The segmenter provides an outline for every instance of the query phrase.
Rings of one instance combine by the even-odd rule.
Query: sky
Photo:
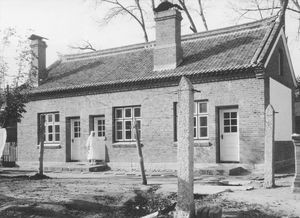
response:
[[[80,45],[85,40],[89,40],[95,48],[102,49],[144,42],[143,34],[134,20],[127,17],[122,17],[115,19],[108,24],[104,24],[101,19],[108,11],[108,6],[104,4],[95,4],[95,0],[0,0],[0,30],[9,27],[13,27],[17,30],[18,34],[25,35],[31,32],[38,35],[48,38],[47,42],[47,67],[59,58],[59,54],[67,54],[79,52],[69,47],[72,45]],[[204,0],[205,11],[209,29],[213,29],[220,28],[252,20],[240,20],[237,23],[237,15],[231,8],[230,1],[241,2],[245,2],[245,0]],[[286,29],[290,51],[296,75],[300,75],[300,43],[296,38],[297,20],[287,16]],[[155,40],[155,35],[154,22],[151,14],[146,14],[146,24],[149,28],[149,36],[150,40]],[[182,34],[190,34],[187,18],[183,15],[182,28]],[[204,31],[199,15],[196,14],[195,10],[191,9],[192,14],[197,17],[196,22],[199,31]],[[150,0],[142,0],[143,4],[150,7]],[[11,50],[7,55],[12,58],[15,54]],[[158,4],[159,0],[155,2]]]

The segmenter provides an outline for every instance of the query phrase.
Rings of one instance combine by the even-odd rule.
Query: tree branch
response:
[[[197,31],[197,29],[191,16],[186,6],[185,1],[186,0],[178,0],[178,1],[183,9],[189,20],[190,24],[191,24],[190,28],[195,34]]]
[[[97,51],[88,40],[84,40],[85,45],[79,46],[68,46],[72,49],[84,50]]]
[[[208,30],[207,21],[206,20],[203,9],[202,2],[201,0],[198,0],[199,7],[200,11],[199,13],[202,20],[204,26],[206,30],[207,32]]]

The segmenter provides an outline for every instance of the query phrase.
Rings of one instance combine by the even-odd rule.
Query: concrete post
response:
[[[295,174],[294,181],[292,185],[292,191],[295,193],[300,193],[300,134],[293,134],[292,137],[294,143],[295,159]]]
[[[271,188],[275,186],[274,175],[274,116],[275,112],[272,106],[272,105],[269,104],[265,112],[265,152],[264,181],[264,187],[267,188]]]
[[[178,109],[178,139],[177,160],[178,188],[177,205],[176,212],[174,217],[179,218],[189,218],[194,216],[195,212],[194,198],[193,189],[193,183],[194,175],[193,177],[194,159],[194,150],[193,127],[193,112],[194,102],[193,87],[189,79],[182,77],[179,86],[179,91],[178,98],[179,96]]]

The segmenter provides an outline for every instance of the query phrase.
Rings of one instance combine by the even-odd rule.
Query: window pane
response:
[[[141,117],[141,112],[140,108],[134,108],[134,117]]]
[[[52,116],[52,114],[48,114],[47,118],[48,116],[48,122],[52,122],[53,121]]]
[[[130,130],[126,130],[126,139],[131,139],[132,133],[132,131]]]
[[[131,117],[131,108],[126,108],[125,111],[125,117]]]
[[[231,132],[237,132],[237,126],[232,126],[231,128]]]
[[[116,140],[122,140],[123,138],[123,121],[117,121],[116,124]]]
[[[127,130],[131,130],[131,121],[125,121],[125,129]]]
[[[207,126],[207,117],[200,117],[199,121],[200,119],[200,127]]]
[[[206,102],[204,103],[199,103],[199,113],[207,113],[207,103]]]
[[[53,136],[54,135],[50,134],[48,136],[48,141],[53,141]]]
[[[55,114],[55,122],[59,122],[59,114]]]
[[[224,114],[224,118],[229,118],[231,116],[228,114],[231,114],[227,112],[225,113]]]
[[[230,125],[230,120],[226,119],[224,121],[224,125]]]
[[[198,137],[196,136],[197,132],[197,128],[194,127],[194,138]]]
[[[231,125],[237,125],[237,119],[232,119],[231,121]]]
[[[200,127],[200,137],[207,137],[207,128],[206,127],[202,127],[201,129]]]
[[[55,132],[58,133],[60,132],[60,126],[59,125],[55,125]]]
[[[231,118],[237,118],[237,112],[231,112]]]
[[[116,124],[116,129],[118,130],[122,130],[123,129],[122,124],[124,122],[121,121],[117,121]]]
[[[230,132],[230,127],[224,127],[224,132],[226,133]]]
[[[138,130],[142,129],[141,128],[141,122],[142,121],[138,120],[136,122]]]
[[[197,117],[194,117],[193,121],[194,119],[194,126],[195,128],[197,124],[196,123],[197,119],[196,121]]]
[[[48,132],[51,133],[53,132],[53,126],[48,126]]]
[[[122,140],[122,131],[117,131],[117,140]]]
[[[115,112],[115,117],[118,118],[122,118],[123,117],[122,114],[122,109],[116,109]]]
[[[194,102],[194,108],[193,113],[196,114],[197,112],[197,104],[198,103]]]
[[[59,134],[55,134],[55,141],[60,141],[60,135]]]
[[[137,120],[136,123],[137,121],[137,126],[140,138],[141,138],[141,120]]]

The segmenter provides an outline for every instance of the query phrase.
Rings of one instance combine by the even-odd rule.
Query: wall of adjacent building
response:
[[[278,166],[284,167],[286,165],[294,164],[294,147],[290,137],[288,135],[294,132],[295,124],[295,89],[292,74],[290,67],[288,63],[288,58],[285,49],[283,39],[279,38],[277,45],[274,47],[273,52],[269,59],[269,62],[266,68],[266,78],[265,82],[266,92],[266,106],[270,103],[275,105],[275,110],[280,110],[282,115],[276,114],[277,118],[275,118],[276,123],[275,124],[276,133],[275,138],[275,160]],[[283,52],[283,72],[280,76],[279,70],[278,55],[280,48]],[[278,88],[283,90],[285,96],[282,96],[282,93],[277,93],[280,92]],[[275,100],[279,97],[284,100]],[[288,94],[288,89],[290,89],[290,94]],[[275,88],[275,86],[276,85],[279,87]],[[290,110],[291,107],[291,113]]]

